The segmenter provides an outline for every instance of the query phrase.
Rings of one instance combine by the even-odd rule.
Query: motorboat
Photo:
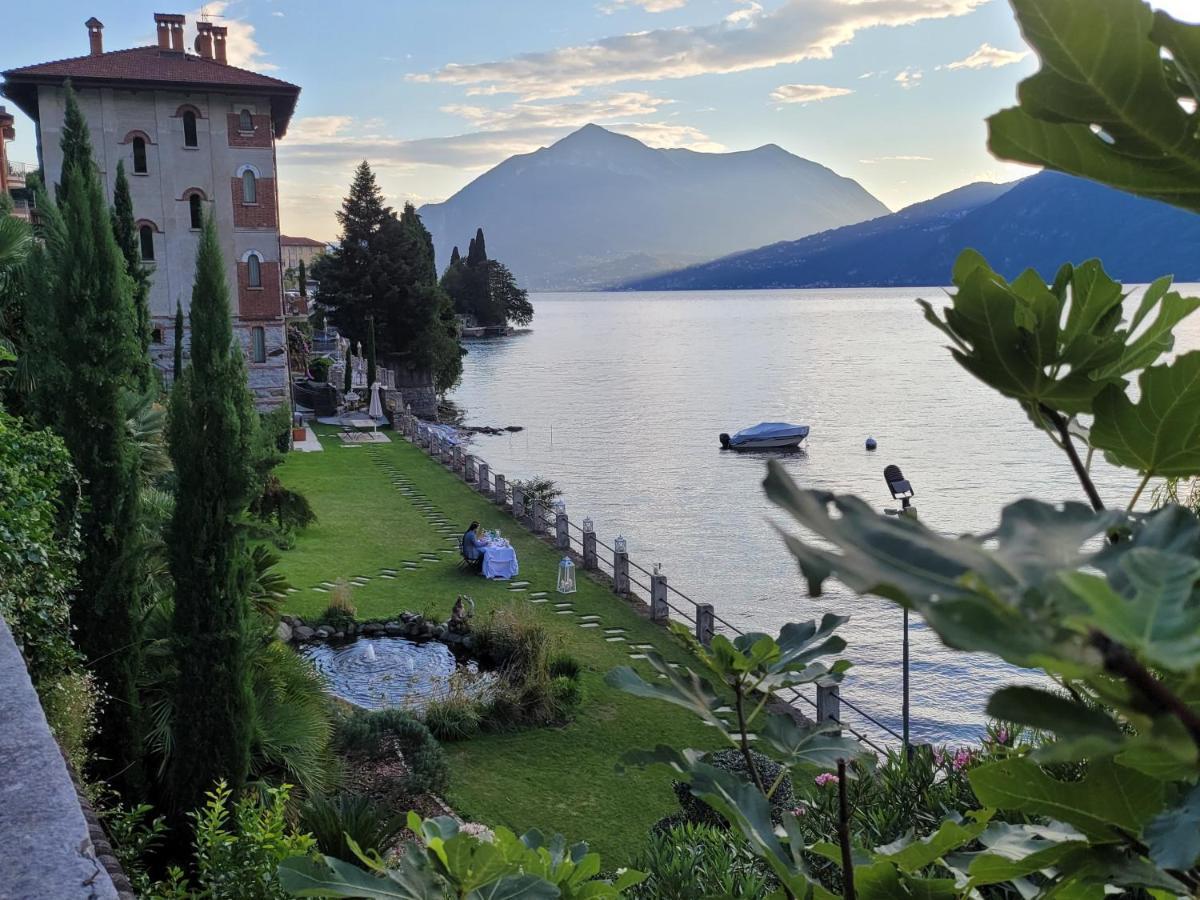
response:
[[[764,422],[752,427],[744,429],[731,436],[725,433],[719,435],[722,448],[743,451],[796,448],[809,435],[810,426],[776,422]]]

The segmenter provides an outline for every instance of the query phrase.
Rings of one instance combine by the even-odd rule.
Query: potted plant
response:
[[[324,357],[319,357],[311,361],[310,368],[311,377],[314,382],[327,383],[330,369],[332,364],[328,358]]]

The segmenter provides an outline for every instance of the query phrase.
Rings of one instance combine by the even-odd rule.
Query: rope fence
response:
[[[697,638],[706,645],[720,625],[723,633],[738,636],[746,635],[742,629],[718,615],[712,605],[698,602],[668,582],[666,577],[631,560],[620,539],[610,546],[599,538],[595,531],[584,528],[566,516],[565,508],[554,508],[542,498],[527,496],[520,482],[509,483],[502,474],[494,472],[487,462],[472,454],[466,454],[460,445],[450,442],[443,432],[404,413],[400,418],[400,431],[416,445],[447,466],[502,508],[510,509],[514,517],[537,534],[551,537],[559,549],[573,552],[582,560],[585,571],[598,571],[611,579],[618,594],[628,597],[634,585],[645,592],[649,600],[651,621],[666,622],[670,611],[695,627]],[[903,743],[902,735],[840,694],[839,684],[816,685],[817,700],[792,686],[778,691],[790,695],[789,706],[799,699],[816,711],[817,722],[832,721],[881,754],[887,752],[879,744],[843,720],[841,714],[842,705],[890,737]],[[648,579],[648,584],[631,573],[636,572]],[[672,602],[673,595],[683,606]]]

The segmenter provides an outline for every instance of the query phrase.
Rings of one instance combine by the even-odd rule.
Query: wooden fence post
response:
[[[511,513],[517,521],[523,521],[525,510],[525,499],[524,490],[520,483],[514,483],[512,490],[512,498]]]
[[[840,686],[837,682],[827,681],[818,681],[816,686],[817,694],[817,723],[832,722],[840,724]]]
[[[556,545],[557,549],[564,550],[570,550],[569,520],[566,512],[558,512],[555,517],[555,525]]]
[[[477,471],[477,486],[480,492],[485,494],[490,492],[489,466],[487,462],[479,461]]]
[[[531,502],[531,520],[530,525],[532,530],[535,535],[542,535],[545,531],[545,518],[543,501],[535,497]]]
[[[594,531],[584,531],[582,540],[583,554],[583,565],[585,570],[592,571],[596,571],[598,566],[597,538]]]
[[[665,622],[669,619],[670,611],[667,601],[667,579],[665,575],[657,574],[650,576],[651,596],[650,617],[652,622]]]
[[[463,469],[463,480],[468,483],[473,483],[476,478],[476,461],[473,455],[468,454],[465,458]]]
[[[494,477],[495,487],[494,496],[494,500],[499,506],[504,507],[507,503],[507,492],[505,476],[498,473]]]
[[[710,646],[712,638],[715,632],[715,614],[713,605],[705,603],[696,605],[696,626],[695,631],[697,640],[704,646]]]
[[[613,563],[614,573],[614,590],[618,595],[627,596],[630,592],[629,569],[629,558],[627,552],[614,551]]]

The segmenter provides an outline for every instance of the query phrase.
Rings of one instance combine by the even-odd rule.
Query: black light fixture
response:
[[[909,630],[909,612],[906,606],[903,611],[902,680],[902,742],[906,754],[911,754],[910,733],[910,653]],[[917,509],[910,504],[915,492],[911,484],[904,476],[899,466],[893,464],[885,467],[884,478],[893,499],[901,501],[901,509],[897,510],[890,509],[886,510],[887,514],[916,519]]]
[[[902,509],[907,510],[911,505],[911,498],[916,494],[909,481],[905,479],[899,466],[893,464],[885,467],[884,472],[884,477],[893,498],[901,501]]]

